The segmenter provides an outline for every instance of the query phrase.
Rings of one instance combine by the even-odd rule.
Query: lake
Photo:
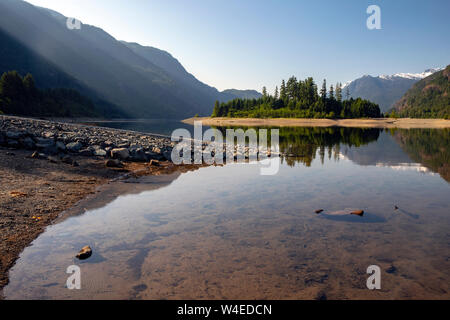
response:
[[[83,210],[83,202],[77,207],[82,213],[50,226],[22,254],[10,273],[10,284],[3,289],[6,299],[450,299],[450,129],[421,129],[399,130],[345,128],[280,128],[280,149],[283,153],[279,172],[272,176],[261,176],[257,164],[230,164],[206,167],[186,173],[136,179],[128,182],[129,186],[139,186],[99,208]],[[170,134],[168,127],[157,129],[157,124],[127,122],[101,125],[140,131]],[[378,265],[381,271],[381,290],[370,290],[366,287],[367,267]],[[81,270],[81,290],[66,289],[67,267],[77,265]],[[75,260],[75,255],[85,244],[93,248],[93,257],[83,261]],[[348,214],[355,209],[364,209],[364,216]]]

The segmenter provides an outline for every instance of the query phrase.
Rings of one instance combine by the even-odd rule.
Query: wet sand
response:
[[[376,128],[402,128],[406,129],[417,128],[450,128],[450,120],[438,119],[414,119],[410,118],[392,119],[388,118],[372,119],[339,119],[335,120],[329,119],[304,119],[282,118],[261,119],[257,118],[229,118],[221,117],[217,118],[205,117],[196,117],[183,120],[184,123],[192,124],[196,121],[201,121],[203,125],[214,126],[249,126],[253,127],[257,126],[296,127],[334,127],[332,126],[347,127]]]
[[[23,150],[13,150],[5,148],[0,148],[0,300],[3,287],[8,283],[8,271],[14,264],[22,250],[44,231],[46,226],[80,212],[77,204],[83,199],[83,209],[88,210],[105,204],[119,195],[134,192],[139,192],[152,187],[147,185],[139,184],[133,186],[129,183],[120,185],[118,181],[129,181],[137,177],[145,175],[159,175],[192,170],[196,166],[176,166],[168,162],[162,162],[160,166],[151,166],[147,163],[124,163],[124,168],[106,168],[104,159],[98,159],[90,157],[73,156],[80,166],[75,167],[61,162],[53,163],[45,159],[35,159],[30,157],[32,152]],[[103,192],[107,184],[118,185],[113,191]],[[108,194],[97,200],[99,193]],[[73,209],[60,214],[69,208]]]

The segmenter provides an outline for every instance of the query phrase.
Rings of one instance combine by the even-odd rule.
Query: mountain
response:
[[[96,93],[72,77],[44,58],[36,54],[4,32],[0,29],[0,42],[2,45],[0,49],[0,76],[6,72],[14,70],[23,76],[29,73],[33,75],[37,88],[42,89],[56,89],[61,92],[60,88],[68,89],[72,89],[72,93],[68,96],[75,96],[76,100],[83,101],[79,106],[83,105],[78,113],[74,112],[76,108],[72,108],[71,114],[76,114],[80,116],[90,116],[113,117],[118,118],[125,117],[125,113],[119,110],[118,107],[108,102]],[[63,116],[58,111],[54,116]],[[47,114],[28,114],[31,115],[49,115]],[[88,111],[84,106],[89,106]]]
[[[398,102],[394,106],[395,111],[401,116],[408,117],[431,118],[450,118],[450,65],[443,70],[433,74],[415,83]]]
[[[221,92],[215,88],[203,83],[194,77],[192,74],[188,73],[178,60],[173,57],[170,53],[150,46],[143,46],[137,43],[129,43],[124,41],[120,41],[138,55],[153,63],[181,82],[191,90],[196,91],[200,91],[211,99],[217,100],[224,102],[237,98],[250,98],[250,99],[262,97],[262,94],[254,90],[248,90],[228,89]]]
[[[236,98],[245,99],[258,99],[262,97],[262,94],[258,92],[255,90],[244,90],[232,89],[228,89],[221,92],[224,94],[226,94],[233,97],[232,99]]]
[[[378,104],[382,112],[386,112],[392,108],[395,102],[399,100],[412,85],[418,81],[442,69],[429,69],[424,72],[415,74],[411,73],[400,73],[392,75],[383,75],[374,77],[374,76],[367,75],[352,81],[344,86],[344,94],[347,86],[351,97],[355,98],[360,97],[374,102]]]
[[[42,58],[54,66],[60,74],[65,74],[100,97],[119,107],[130,117],[153,118],[183,118],[195,115],[210,115],[215,100],[226,101],[235,98],[233,94],[223,93],[199,81],[185,70],[183,66],[167,52],[154,48],[118,41],[101,29],[90,25],[82,24],[80,29],[69,30],[66,25],[67,18],[55,11],[34,6],[21,0],[1,0],[0,5],[0,30],[37,56]],[[35,76],[37,83],[47,82],[40,77],[50,77],[50,73],[44,75]],[[30,71],[24,66],[19,66],[23,73]]]

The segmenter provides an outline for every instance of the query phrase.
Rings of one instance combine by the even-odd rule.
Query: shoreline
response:
[[[51,225],[74,215],[83,214],[86,210],[105,205],[121,194],[144,191],[152,185],[133,183],[138,178],[144,176],[154,177],[159,176],[168,176],[162,180],[176,179],[180,173],[198,169],[204,165],[175,165],[169,160],[172,143],[167,137],[130,131],[43,120],[5,116],[1,115],[0,120],[0,301],[2,297],[2,291],[8,282],[9,271],[25,248]]]
[[[54,163],[44,159],[34,159],[29,156],[30,151],[0,147],[0,275],[0,301],[2,297],[2,290],[8,283],[9,270],[15,263],[23,250],[31,244],[50,225],[61,222],[70,217],[82,214],[86,211],[101,207],[112,201],[119,195],[146,191],[155,185],[137,183],[138,178],[146,176],[167,180],[176,179],[181,173],[196,170],[202,166],[194,165],[176,165],[168,161],[162,161],[155,165],[145,163],[125,162],[123,168],[109,168],[105,166],[104,161],[83,156],[75,157],[80,166],[74,167],[62,162]]]
[[[421,128],[439,129],[450,128],[450,120],[440,119],[424,119],[402,118],[394,119],[388,118],[366,119],[308,119],[286,118],[271,118],[267,119],[259,118],[228,118],[220,117],[216,118],[206,117],[198,117],[181,120],[184,123],[193,125],[195,121],[201,121],[203,125],[214,126],[263,126],[286,127],[290,126],[299,127],[349,127],[372,128],[400,128],[404,129]]]

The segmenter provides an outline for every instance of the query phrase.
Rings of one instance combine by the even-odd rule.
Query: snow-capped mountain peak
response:
[[[394,78],[403,78],[415,80],[420,80],[431,75],[432,74],[439,71],[443,70],[443,68],[430,68],[421,73],[399,73],[391,75],[380,75],[379,78],[383,79],[390,80]]]

